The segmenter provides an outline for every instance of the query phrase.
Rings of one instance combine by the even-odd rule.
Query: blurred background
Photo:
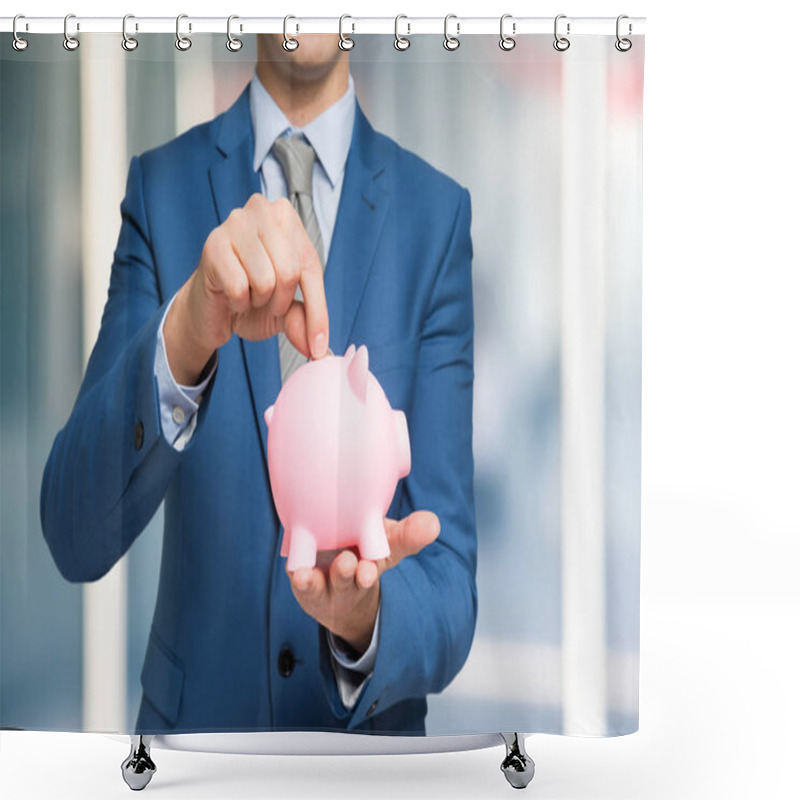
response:
[[[613,37],[591,37],[569,61],[554,51],[551,37],[524,37],[510,54],[499,51],[495,37],[470,37],[469,47],[446,53],[437,37],[420,37],[406,53],[396,53],[391,37],[361,36],[350,58],[359,102],[373,125],[466,186],[472,196],[476,330],[474,436],[479,608],[477,633],[467,665],[443,694],[429,698],[429,734],[511,729],[589,735],[630,733],[638,727],[641,361],[641,106],[643,42],[626,55],[613,50]],[[123,730],[132,727],[141,694],[139,675],[155,600],[161,544],[160,511],[102,587],[70,585],[57,573],[40,530],[38,507],[41,474],[54,437],[69,415],[102,312],[129,158],[228,108],[253,75],[253,44],[233,56],[224,48],[224,37],[199,36],[188,53],[177,53],[172,36],[146,36],[134,53],[122,53],[117,35],[84,37],[78,54],[65,53],[58,36],[36,38],[36,54],[16,55],[4,35],[0,44],[0,466],[0,725],[45,730]],[[109,663],[105,683],[96,673]]]

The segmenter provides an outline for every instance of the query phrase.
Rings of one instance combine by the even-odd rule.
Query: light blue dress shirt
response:
[[[355,94],[352,76],[348,76],[348,89],[339,100],[302,128],[293,127],[255,74],[250,82],[250,108],[254,134],[254,154],[253,169],[260,173],[262,193],[271,201],[288,196],[284,173],[270,150],[277,137],[302,134],[313,147],[316,154],[312,178],[313,190],[313,204],[322,236],[326,261],[328,255],[342,188],[346,161],[350,146],[355,115]],[[175,449],[182,450],[192,437],[196,424],[196,415],[206,389],[217,368],[216,357],[205,379],[196,386],[184,386],[176,382],[169,367],[163,336],[163,326],[174,296],[166,309],[158,331],[155,367],[159,395],[162,429],[165,437]],[[380,607],[370,645],[361,657],[354,659],[352,651],[344,641],[326,631],[340,696],[346,709],[354,706],[364,685],[364,678],[372,672],[376,658],[379,635]]]

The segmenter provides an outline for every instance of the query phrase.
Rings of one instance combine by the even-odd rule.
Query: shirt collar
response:
[[[335,103],[302,128],[293,127],[256,75],[254,74],[250,84],[250,110],[254,134],[254,147],[253,170],[258,172],[276,140],[280,135],[302,133],[312,146],[329,182],[335,186],[342,177],[352,137],[355,114],[355,94],[352,76],[348,74],[348,87],[344,95]]]

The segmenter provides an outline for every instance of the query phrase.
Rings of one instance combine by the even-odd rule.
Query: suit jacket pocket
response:
[[[161,641],[155,632],[151,630],[141,674],[142,691],[163,717],[172,725],[177,721],[184,681],[184,669],[178,660]]]

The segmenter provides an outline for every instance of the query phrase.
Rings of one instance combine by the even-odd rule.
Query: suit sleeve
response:
[[[54,441],[43,475],[40,499],[40,513],[44,536],[60,572],[70,581],[92,581],[104,576],[126,551],[157,510],[182,455],[163,437],[159,416],[159,399],[154,367],[158,327],[166,309],[159,290],[145,209],[141,160],[135,157],[130,164],[125,197],[121,206],[122,223],[112,267],[108,295],[97,340],[70,417]]]
[[[468,191],[462,190],[449,242],[435,281],[422,334],[413,401],[410,409],[409,428],[412,458],[412,471],[405,481],[401,502],[402,517],[416,510],[432,510],[440,517],[441,529],[438,539],[414,557],[408,557],[381,576],[381,627],[375,667],[346,723],[352,730],[401,701],[442,691],[462,667],[472,645],[477,613],[476,568],[477,545],[473,491],[472,420],[473,356],[472,246],[470,235],[471,210]],[[380,728],[380,719],[374,719],[375,729]]]

